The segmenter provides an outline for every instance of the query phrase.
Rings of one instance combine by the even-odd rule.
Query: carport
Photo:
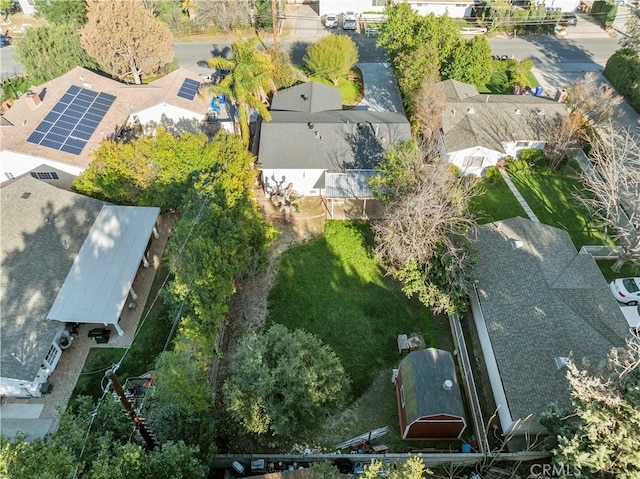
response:
[[[160,212],[160,208],[105,205],[100,212],[86,238],[47,316],[47,320],[74,323],[89,323],[113,325],[121,337],[125,333],[117,323],[130,294],[132,302],[131,307],[135,306],[134,301],[138,298],[132,286],[141,262],[146,268],[148,264],[145,253],[152,234],[158,239],[158,234],[155,225]]]

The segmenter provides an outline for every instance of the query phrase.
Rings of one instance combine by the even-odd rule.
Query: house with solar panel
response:
[[[263,187],[266,195],[278,188],[278,184],[292,184],[295,191],[301,195],[321,197],[327,201],[330,216],[334,205],[349,200],[361,200],[364,213],[367,200],[374,198],[367,180],[374,175],[374,168],[382,161],[385,151],[399,141],[411,139],[410,125],[403,113],[387,111],[349,110],[342,109],[341,90],[315,82],[308,82],[277,92],[274,96],[270,107],[271,121],[261,123],[256,139],[258,144],[257,153]]]
[[[210,123],[212,109],[216,107],[215,126],[234,132],[233,122],[227,112],[228,102],[221,106],[219,101],[201,94],[201,88],[205,80],[198,75],[180,68],[146,85],[132,85],[122,83],[77,66],[67,73],[38,87],[32,87],[3,114],[0,123],[0,163],[2,167],[0,182],[6,182],[27,174],[63,188],[69,188],[74,177],[80,174],[91,162],[91,154],[104,139],[121,140],[125,131],[131,127],[151,135],[159,125],[176,134],[184,131],[202,131],[202,126]]]
[[[140,268],[148,264],[145,255],[150,243],[157,237],[156,222],[161,209],[152,207],[117,206],[55,187],[26,175],[2,188],[2,200],[0,204],[0,305],[2,312],[0,327],[0,396],[22,398],[39,397],[48,390],[43,389],[65,350],[71,343],[70,324],[87,324],[122,335],[124,331],[119,324],[123,309],[136,299],[133,283]]]

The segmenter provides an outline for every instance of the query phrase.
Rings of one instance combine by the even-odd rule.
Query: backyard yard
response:
[[[391,383],[391,370],[398,365],[400,358],[397,346],[397,334],[419,334],[424,337],[427,347],[438,346],[436,331],[429,313],[417,300],[410,300],[401,292],[397,283],[384,275],[384,271],[373,258],[373,238],[368,222],[328,221],[322,238],[292,248],[284,253],[279,264],[277,281],[269,297],[269,323],[280,323],[291,329],[301,328],[314,334],[331,347],[339,357],[352,382],[352,405],[342,417],[337,411],[331,421],[339,423],[327,426],[336,442],[385,425],[398,428],[398,420],[394,389]]]

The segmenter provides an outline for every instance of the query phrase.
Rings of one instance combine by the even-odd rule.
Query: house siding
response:
[[[294,190],[299,194],[306,196],[319,196],[323,194],[324,190],[324,180],[323,176],[326,170],[314,169],[262,169],[262,175],[264,187],[267,193],[276,187],[276,182],[283,182],[285,187],[292,182]]]
[[[505,153],[478,146],[471,148],[455,151],[448,154],[448,161],[460,168],[462,175],[468,175],[481,176],[486,168],[496,165],[499,159],[505,156]],[[468,157],[483,157],[482,164],[479,166],[469,166],[466,162]]]

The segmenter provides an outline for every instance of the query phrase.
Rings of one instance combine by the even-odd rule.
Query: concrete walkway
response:
[[[357,110],[380,111],[378,112],[386,111],[404,113],[400,92],[392,66],[388,63],[357,63],[356,66],[361,70],[363,79],[364,91],[364,99],[353,109]]]
[[[520,193],[504,169],[499,169],[500,172],[506,183],[529,218],[531,220],[534,222],[541,223]]]

